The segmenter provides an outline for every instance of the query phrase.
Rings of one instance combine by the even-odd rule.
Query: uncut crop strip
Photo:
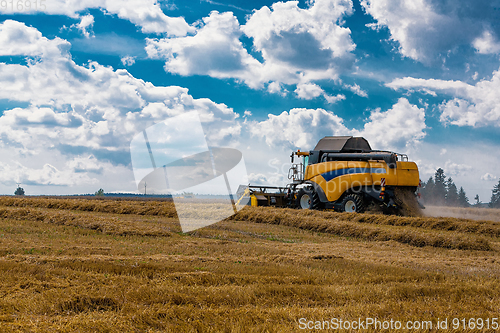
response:
[[[344,221],[383,225],[406,227],[406,226],[431,230],[453,231],[465,233],[479,234],[492,237],[500,237],[500,223],[491,221],[481,221],[465,219],[442,217],[438,218],[432,217],[410,217],[390,216],[378,214],[348,214],[332,212],[326,212],[321,218],[330,219],[336,219]]]
[[[49,210],[41,208],[7,207],[0,207],[0,217],[21,220],[28,220],[46,223],[79,227],[95,230],[107,234],[124,236],[129,235],[152,236],[166,237],[171,236],[171,232],[168,231],[161,225],[149,222],[128,222],[116,217],[111,217],[95,216],[98,214],[81,212],[77,213],[67,211],[55,210]]]
[[[316,212],[305,212],[299,215],[296,210],[284,209],[254,208],[247,208],[230,218],[237,221],[248,221],[258,223],[265,223],[289,226],[312,231],[323,232],[345,237],[352,237],[370,241],[387,241],[391,240],[408,245],[419,247],[429,246],[442,248],[466,250],[476,250],[489,251],[493,250],[489,242],[484,237],[476,235],[466,235],[455,232],[442,232],[434,230],[418,230],[418,228],[407,227],[403,228],[396,228],[392,226],[385,226],[381,227],[367,224],[363,225],[359,223],[350,221],[343,221],[339,219],[329,218],[325,218]]]
[[[0,206],[13,207],[21,207],[44,208],[63,210],[91,211],[95,212],[119,214],[133,214],[142,215],[161,216],[173,218],[177,217],[176,211],[173,202],[163,201],[120,200],[112,199],[89,199],[73,198],[69,199],[53,198],[36,198],[24,197],[20,198],[3,196],[5,197],[0,197]]]
[[[500,222],[475,220],[459,218],[437,217],[404,217],[391,215],[391,216],[379,214],[352,214],[340,213],[328,211],[329,212],[321,212],[320,215],[314,215],[321,218],[328,219],[335,219],[343,221],[382,225],[406,227],[406,226],[431,230],[453,231],[457,232],[479,234],[494,237],[500,237]]]

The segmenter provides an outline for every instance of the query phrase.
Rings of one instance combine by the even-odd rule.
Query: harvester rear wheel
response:
[[[363,199],[361,195],[357,194],[347,194],[343,199],[341,203],[341,210],[345,212],[353,212],[362,213],[365,209],[365,207]]]

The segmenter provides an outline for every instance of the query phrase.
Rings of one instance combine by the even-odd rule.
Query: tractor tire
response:
[[[313,192],[309,190],[305,189],[301,188],[303,189],[300,189],[297,195],[296,202],[296,207],[299,209],[312,209],[313,196]]]
[[[324,208],[324,204],[320,201],[318,193],[312,189],[300,189],[297,195],[296,202],[296,207],[300,209],[309,209],[320,210]]]
[[[341,204],[341,211],[344,212],[353,212],[360,213],[364,212],[365,208],[365,205],[362,196],[358,194],[348,194],[342,199]]]

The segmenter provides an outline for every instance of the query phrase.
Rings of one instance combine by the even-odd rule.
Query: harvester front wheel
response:
[[[300,189],[297,195],[296,202],[296,206],[300,209],[312,209],[311,204],[313,200],[313,195],[312,191],[305,189]]]
[[[343,199],[341,203],[341,210],[345,212],[353,212],[362,213],[365,209],[365,207],[363,199],[361,195],[357,194],[347,194]]]
[[[318,195],[317,192],[312,189],[302,188],[304,189],[300,189],[297,195],[296,202],[296,207],[300,209],[311,209],[320,210],[324,208],[323,204],[320,200]]]

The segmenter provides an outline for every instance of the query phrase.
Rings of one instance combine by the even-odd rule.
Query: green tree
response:
[[[431,176],[427,182],[422,184],[422,187],[421,194],[425,202],[429,203],[433,202],[434,198],[434,192],[435,186],[434,181],[432,177]]]
[[[98,196],[104,196],[104,190],[101,188],[93,195]]]
[[[470,206],[469,200],[463,187],[460,187],[460,189],[458,193],[458,205],[461,207],[466,207]]]
[[[441,205],[445,204],[446,200],[447,189],[446,188],[446,177],[442,168],[440,168],[436,170],[434,177],[434,191],[433,202],[437,205]]]
[[[457,188],[453,181],[451,177],[450,176],[446,182],[446,204],[449,206],[458,206],[459,202],[459,198]]]
[[[480,198],[478,194],[477,193],[474,199],[476,201],[474,205],[477,206],[479,206],[481,203]]]
[[[492,208],[500,208],[500,179],[499,182],[497,185],[495,185],[492,191],[492,196],[489,205]]]
[[[25,195],[25,191],[22,187],[18,186],[17,189],[16,189],[14,194],[20,196],[21,196]]]

